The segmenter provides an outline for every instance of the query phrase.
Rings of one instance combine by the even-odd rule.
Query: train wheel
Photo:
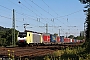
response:
[[[30,44],[29,42],[28,46],[33,47],[33,44]]]

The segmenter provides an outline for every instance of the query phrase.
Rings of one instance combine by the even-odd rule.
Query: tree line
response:
[[[89,49],[90,43],[90,0],[78,0],[83,4],[85,4],[85,7],[83,7],[88,9],[84,10],[83,10],[86,14],[86,18],[85,23],[86,27],[85,32],[85,44],[84,45],[86,48],[85,52],[87,53],[90,52],[90,47]]]
[[[5,28],[1,26],[0,27],[0,46],[8,46],[12,45],[12,28]],[[17,40],[17,35],[18,31],[16,29],[15,31],[15,37]],[[15,39],[15,41],[16,41],[16,40]]]

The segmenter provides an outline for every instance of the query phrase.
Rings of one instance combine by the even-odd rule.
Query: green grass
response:
[[[49,55],[45,56],[44,59],[45,60],[89,60],[90,58],[90,54],[85,53],[84,50],[85,52],[85,47],[82,47],[78,46],[80,47],[76,47],[70,48],[69,47],[67,48],[62,50],[58,50]]]

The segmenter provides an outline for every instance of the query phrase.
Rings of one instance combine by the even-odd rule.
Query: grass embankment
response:
[[[90,54],[89,53],[85,53],[85,49],[87,48],[80,46],[76,47],[69,48],[69,47],[65,49],[59,50],[56,51],[51,54],[48,55],[44,57],[44,60],[90,60]]]

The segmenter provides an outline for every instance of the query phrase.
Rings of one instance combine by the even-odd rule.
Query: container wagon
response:
[[[45,46],[46,45],[50,44],[50,34],[48,33],[42,33],[42,42]]]
[[[50,41],[51,45],[55,45],[56,43],[56,36],[54,34],[50,34]]]
[[[70,38],[64,38],[64,43],[67,44],[65,43],[70,43]],[[72,42],[72,41],[71,40],[71,42]]]
[[[60,41],[62,45],[64,42],[64,36],[60,36]]]
[[[57,44],[61,44],[60,40],[60,36],[56,36],[56,42]]]

